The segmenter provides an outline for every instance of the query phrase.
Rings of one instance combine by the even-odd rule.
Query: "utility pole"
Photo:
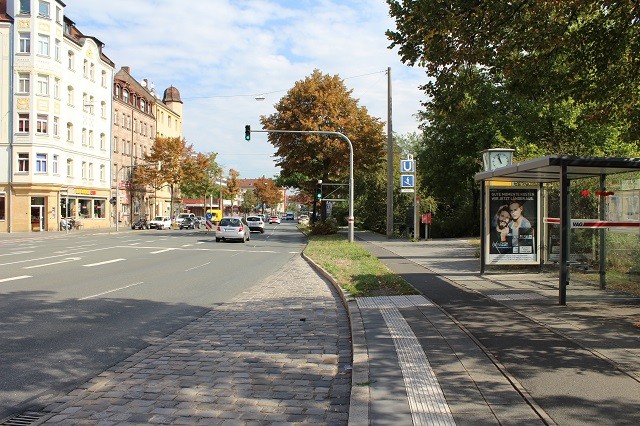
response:
[[[391,238],[393,235],[393,191],[394,187],[393,170],[393,141],[392,118],[392,100],[391,77],[391,69],[389,66],[387,70],[388,89],[387,132],[387,206],[386,229],[387,238]]]

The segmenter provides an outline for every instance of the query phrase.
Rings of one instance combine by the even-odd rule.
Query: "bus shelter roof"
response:
[[[513,181],[546,183],[560,181],[562,167],[566,167],[568,180],[572,180],[626,172],[640,171],[640,158],[581,157],[575,156],[564,156],[552,155],[526,161],[491,171],[480,172],[475,175],[475,181]]]

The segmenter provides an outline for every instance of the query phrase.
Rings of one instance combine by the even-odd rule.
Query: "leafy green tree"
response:
[[[245,191],[240,208],[241,208],[242,212],[247,213],[252,213],[259,201],[258,200],[253,189],[249,189]]]
[[[348,90],[340,77],[322,74],[319,70],[314,70],[310,76],[296,83],[275,106],[276,112],[269,116],[262,116],[260,120],[265,130],[323,131],[340,132],[346,135],[353,144],[354,156],[354,167],[363,172],[376,169],[384,158],[385,137],[383,133],[383,123],[378,119],[370,116],[366,108],[358,105],[358,101],[351,96],[353,90]],[[347,182],[349,173],[349,149],[347,143],[342,138],[326,135],[290,133],[269,133],[269,140],[276,149],[276,165],[281,166],[281,179],[286,179],[290,187],[296,187],[312,195],[318,180],[325,182]]]

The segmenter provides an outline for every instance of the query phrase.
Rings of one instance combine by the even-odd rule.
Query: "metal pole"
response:
[[[387,118],[387,207],[386,230],[387,239],[393,237],[393,230],[394,226],[393,221],[393,190],[394,186],[393,171],[393,142],[392,119],[392,100],[391,77],[391,69],[389,66],[387,70],[388,94],[387,99],[388,103]]]
[[[567,286],[569,283],[569,276],[568,265],[570,253],[569,247],[570,229],[569,195],[570,183],[568,176],[566,163],[561,166],[560,181],[560,263],[559,286],[559,305],[566,305]]]
[[[338,136],[344,139],[348,144],[350,153],[349,156],[349,209],[347,221],[348,221],[348,242],[354,242],[354,195],[353,158],[353,147],[352,143],[347,136],[339,132],[327,131],[306,131],[284,130],[251,130],[252,133],[286,133],[309,134],[318,134]]]
[[[606,289],[606,247],[605,228],[601,228],[598,230],[599,234],[599,283],[602,290]],[[606,175],[600,175],[600,188],[601,194],[599,198],[599,220],[605,220],[605,202],[606,196],[603,194],[606,190]]]

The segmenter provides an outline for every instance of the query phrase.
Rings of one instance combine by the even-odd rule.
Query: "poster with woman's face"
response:
[[[487,264],[537,264],[539,260],[539,188],[499,187],[490,187],[487,192],[488,200],[486,204],[489,210],[485,212],[485,220],[487,233],[485,246],[486,254],[485,258]]]

